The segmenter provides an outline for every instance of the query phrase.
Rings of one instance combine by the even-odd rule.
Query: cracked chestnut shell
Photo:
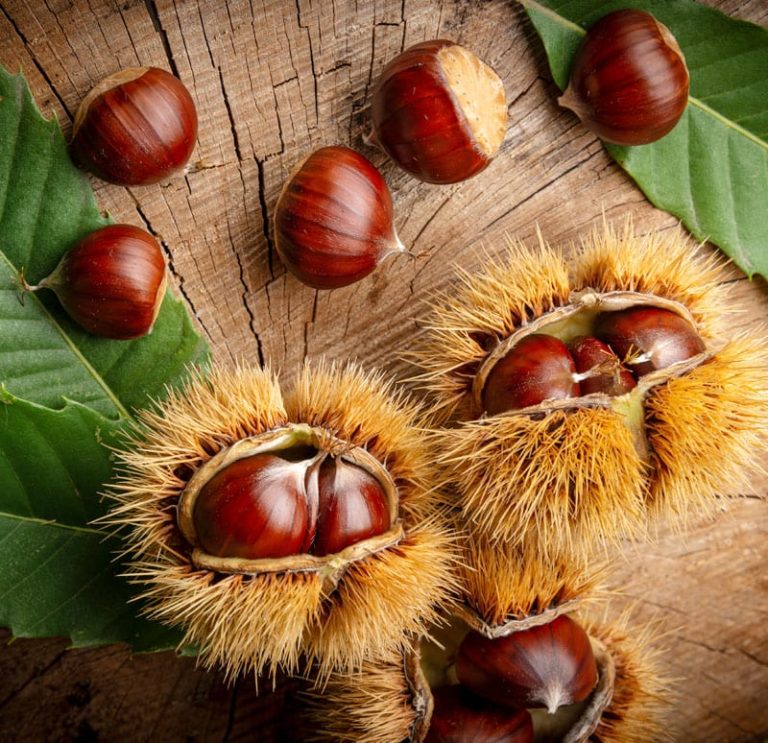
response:
[[[573,61],[569,85],[558,101],[561,105],[574,111],[588,128],[606,141],[621,145],[639,145],[654,142],[670,132],[682,115],[687,105],[689,88],[689,74],[682,51],[670,30],[646,11],[625,9],[609,13],[591,26]]]

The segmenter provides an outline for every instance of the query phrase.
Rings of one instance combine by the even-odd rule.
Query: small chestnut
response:
[[[482,398],[485,411],[491,415],[540,404],[545,400],[580,396],[580,386],[575,376],[576,368],[566,345],[556,337],[543,334],[531,334],[523,338],[501,359],[492,368],[485,382]]]
[[[308,552],[313,534],[312,514],[305,484],[308,462],[294,462],[266,453],[243,458],[227,466],[211,478],[201,490],[195,504],[193,516],[197,538],[201,547],[210,555],[251,559],[286,556]]]
[[[394,229],[391,194],[381,174],[365,157],[347,147],[332,146],[319,149],[304,160],[284,187],[276,206],[274,224],[276,250],[287,269],[302,282],[316,289],[333,289],[351,284],[369,275],[383,258],[405,250]]]
[[[574,58],[568,87],[558,101],[561,105],[574,111],[588,128],[606,141],[621,145],[639,145],[654,142],[670,132],[684,112],[688,101],[689,75],[683,54],[672,33],[649,13],[634,9],[623,9],[608,14],[591,26]]]
[[[581,394],[603,393],[613,396],[623,395],[636,387],[637,383],[630,371],[624,366],[610,347],[595,337],[585,336],[577,339],[570,344],[569,349],[574,360],[575,366],[580,378]]]
[[[161,181],[187,163],[195,146],[197,134],[197,116],[194,103],[187,89],[179,79],[162,69],[150,67],[125,69],[108,77],[91,90],[80,105],[74,121],[71,153],[77,164],[105,180],[120,185],[144,185]]]
[[[609,344],[619,357],[626,359],[625,363],[638,375],[643,375],[657,369],[662,369],[705,351],[705,345],[693,326],[687,320],[671,310],[648,306],[635,306],[623,310],[602,313],[597,319],[595,333],[600,339]]]
[[[533,725],[530,713],[524,709],[511,709],[494,705],[476,697],[457,685],[441,687],[433,691],[434,706],[429,729],[423,743],[531,743],[533,739]]]
[[[319,472],[319,504],[316,534],[313,553],[320,556],[340,552],[346,547],[368,538],[382,533],[391,527],[387,497],[380,482],[365,470],[341,459],[328,457],[322,462]]]
[[[483,170],[497,154],[506,133],[507,109],[503,84],[497,74],[468,49],[448,40],[433,40],[417,44],[407,49],[386,65],[372,95],[371,115],[373,132],[371,142],[379,145],[403,169],[420,180],[432,183],[447,184],[462,181]]]
[[[586,700],[598,682],[597,666],[589,639],[582,627],[566,615],[561,615],[551,622],[515,632],[500,638],[490,639],[473,630],[463,640],[458,651],[456,667],[459,682],[468,689],[484,699],[510,707],[545,707],[552,715],[559,707]]]
[[[150,333],[162,304],[167,282],[167,271],[161,248],[153,236],[141,229],[130,225],[108,225],[89,234],[77,243],[63,258],[51,274],[34,286],[24,285],[29,290],[48,288],[55,292],[60,302],[71,318],[87,331],[97,336],[123,340],[137,338]]]

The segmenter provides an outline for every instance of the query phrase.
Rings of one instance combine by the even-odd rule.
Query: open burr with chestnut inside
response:
[[[665,516],[679,526],[718,507],[719,497],[746,488],[757,463],[752,453],[765,447],[768,436],[768,369],[762,360],[768,351],[768,338],[762,332],[734,333],[728,312],[739,309],[733,304],[722,261],[699,252],[679,232],[642,236],[605,226],[596,229],[569,258],[542,243],[534,250],[513,242],[477,274],[458,272],[457,286],[436,301],[424,343],[416,353],[425,389],[432,395],[433,449],[468,526],[494,539],[531,546],[549,555],[584,553],[626,537],[642,537]]]
[[[229,678],[247,672],[298,672],[301,662],[313,663],[321,678],[333,671],[358,671],[363,662],[397,652],[436,619],[437,606],[449,598],[455,579],[450,569],[455,557],[451,529],[442,517],[424,438],[415,426],[419,409],[380,376],[354,367],[322,365],[305,368],[285,395],[273,373],[260,369],[214,370],[207,379],[198,379],[153,410],[143,413],[130,448],[117,454],[121,476],[108,493],[115,503],[105,522],[124,533],[130,562],[129,575],[148,604],[150,617],[183,629],[186,642],[198,646],[205,666],[222,666]]]
[[[534,741],[631,743],[662,738],[667,710],[663,700],[669,686],[661,668],[658,639],[652,626],[632,626],[627,616],[611,620],[596,616],[559,614],[551,620],[498,633],[491,625],[477,631],[455,617],[433,633],[433,640],[419,641],[403,656],[364,666],[364,676],[333,674],[326,687],[311,693],[309,715],[316,731],[315,740],[357,743],[452,743],[530,743]]]

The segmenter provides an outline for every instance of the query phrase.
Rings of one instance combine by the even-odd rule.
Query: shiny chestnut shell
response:
[[[689,75],[682,51],[671,32],[648,12],[632,9],[625,9],[609,13],[590,27],[573,61],[569,86],[559,101],[561,105],[574,110],[586,126],[604,140],[621,145],[639,145],[654,142],[670,132],[684,112],[688,101]]]
[[[290,556],[308,551],[312,538],[309,503],[305,494],[304,475],[306,471],[279,457],[264,453],[237,460],[213,476],[201,490],[196,502],[193,517],[197,538],[201,547],[210,555],[254,559]]]
[[[371,107],[372,139],[404,170],[419,179],[430,183],[447,184],[462,181],[482,171],[499,151],[506,130],[507,112],[503,84],[494,71],[468,50],[448,40],[433,40],[417,44],[407,49],[386,65],[373,92]]]
[[[608,344],[622,358],[629,356],[627,364],[638,375],[646,374],[692,357],[706,350],[704,343],[691,323],[673,311],[657,307],[635,306],[623,310],[603,313],[597,319],[595,330],[596,335]],[[634,362],[631,357],[639,354],[640,358]]]
[[[360,280],[372,272],[380,261],[389,254],[403,249],[394,229],[391,195],[381,173],[362,155],[344,146],[329,146],[315,151],[301,163],[282,191],[275,210],[274,225],[276,250],[287,269],[302,282],[315,289],[329,289],[342,287]]]
[[[580,396],[580,387],[574,376],[576,369],[572,358],[565,344],[554,336],[535,333],[524,337],[501,359],[494,365],[485,381],[482,396],[484,410],[491,415],[540,404],[545,400]]]
[[[119,224],[106,226],[89,234],[77,243],[63,258],[51,275],[40,282],[39,286],[53,290],[70,317],[88,332],[101,337],[123,340],[137,338],[150,332],[160,309],[167,282],[166,266],[161,247],[152,235],[135,226]]]
[[[560,706],[582,701],[587,698],[595,687],[598,679],[596,661],[588,636],[582,627],[566,615],[561,615],[551,622],[515,632],[500,638],[490,639],[473,630],[462,641],[457,656],[456,669],[459,682],[470,691],[487,700],[510,707],[545,707],[552,714]]]
[[[71,153],[76,163],[104,180],[120,185],[145,185],[164,180],[187,163],[194,149],[197,135],[197,115],[194,103],[187,89],[180,80],[165,70],[151,67],[126,69],[102,81],[83,101],[74,121]]]
[[[322,556],[339,552],[351,545],[384,532],[390,527],[389,505],[386,494],[380,482],[364,469],[345,462],[341,459],[328,457],[322,463],[319,470],[319,500],[317,526],[313,553]]]
[[[441,687],[433,691],[434,705],[429,729],[423,743],[531,743],[533,739],[533,725],[530,713],[524,709],[510,709],[489,703],[475,696],[458,686],[454,685]]]

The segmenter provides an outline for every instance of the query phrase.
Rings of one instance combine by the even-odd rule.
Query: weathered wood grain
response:
[[[470,269],[480,264],[480,247],[494,253],[508,234],[531,240],[538,224],[547,238],[560,244],[575,240],[604,215],[613,220],[631,212],[639,231],[672,228],[676,219],[653,208],[576,119],[554,103],[555,93],[540,46],[524,15],[512,0],[313,0],[190,1],[12,0],[0,3],[0,64],[24,72],[43,111],[58,117],[67,133],[80,100],[95,82],[122,67],[154,64],[181,76],[199,106],[200,132],[194,167],[183,177],[153,187],[125,189],[94,182],[99,202],[117,219],[142,225],[160,237],[170,261],[175,283],[221,361],[269,362],[289,376],[304,358],[355,358],[405,376],[412,370],[400,358],[418,339],[424,298],[450,283],[452,262]],[[737,500],[717,520],[699,525],[685,538],[664,534],[656,544],[641,547],[620,570],[619,581],[640,618],[657,617],[665,633],[670,672],[679,679],[671,739],[683,741],[753,741],[768,736],[768,581],[764,567],[768,551],[768,477],[754,482],[754,497]],[[195,670],[194,661],[170,655],[133,656],[122,646],[68,652],[63,640],[16,640],[0,651],[0,740],[286,740],[285,685],[274,695],[257,697],[250,680],[227,689],[218,675]],[[502,153],[484,173],[463,185],[444,187],[419,184],[362,142],[369,92],[385,62],[409,44],[432,37],[447,37],[468,45],[497,70],[508,88],[510,123]],[[335,292],[313,292],[286,275],[273,249],[269,219],[282,184],[292,167],[311,149],[336,142],[359,148],[381,168],[393,192],[398,231],[417,258],[395,257],[364,282]],[[744,325],[765,321],[768,291],[763,281],[749,282],[733,271],[734,294],[748,306]],[[762,0],[706,0],[710,4],[745,19],[768,25],[768,8]]]

